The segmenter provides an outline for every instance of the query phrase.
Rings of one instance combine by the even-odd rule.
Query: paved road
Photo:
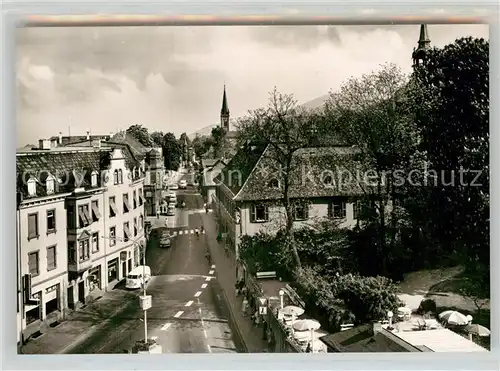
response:
[[[159,231],[168,230],[173,236],[171,249],[160,248],[158,238],[153,235],[147,249],[146,260],[152,271],[153,277],[147,288],[147,292],[153,296],[153,307],[148,312],[148,337],[153,338],[163,347],[163,353],[206,353],[237,352],[235,344],[241,344],[240,340],[233,337],[230,324],[227,305],[215,276],[216,267],[209,265],[205,257],[205,235],[197,236],[193,233],[195,228],[201,226],[201,215],[203,202],[193,189],[177,191],[179,199],[186,201],[186,209],[177,211],[177,215],[168,220],[168,227],[163,226]],[[137,300],[131,300],[120,312],[110,319],[109,325],[78,346],[72,349],[70,353],[121,353],[131,348],[137,340],[144,339],[144,330],[143,313],[140,309]],[[125,296],[126,292],[122,287],[115,290],[122,290]]]

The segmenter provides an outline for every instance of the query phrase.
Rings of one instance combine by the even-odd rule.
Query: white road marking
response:
[[[190,233],[193,234],[194,234],[194,230],[190,230]]]
[[[211,268],[214,269],[217,267],[214,265],[212,265]]]
[[[206,277],[205,281],[210,281],[212,277]]]
[[[150,338],[154,341],[155,341],[159,338],[157,336],[153,336]]]
[[[213,275],[214,274],[214,270],[210,270],[209,273],[209,275]]]
[[[174,318],[178,318],[185,312],[181,311],[178,311],[174,316]]]
[[[192,305],[193,303],[193,301],[188,301],[185,305],[185,307],[188,307]]]
[[[162,331],[166,331],[172,324],[170,323],[166,323],[161,329]]]
[[[178,232],[176,231],[174,231],[173,234],[173,236],[177,236]]]
[[[199,297],[202,293],[203,292],[199,291],[195,293],[194,296],[195,297]]]
[[[209,338],[208,337],[207,333],[205,329],[203,329],[203,331],[205,338]]]
[[[201,288],[203,289],[207,287],[207,284],[205,283],[206,284],[202,284]]]

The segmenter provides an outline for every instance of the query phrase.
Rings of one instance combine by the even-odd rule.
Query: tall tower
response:
[[[226,91],[225,85],[224,84],[223,98],[221,112],[220,116],[221,122],[221,127],[225,129],[227,133],[229,130],[229,123],[230,113],[227,102]]]
[[[425,64],[426,60],[427,52],[430,47],[430,40],[428,35],[427,26],[426,24],[422,24],[420,28],[420,34],[417,48],[414,48],[412,55],[413,63],[414,66],[417,66],[421,64]]]

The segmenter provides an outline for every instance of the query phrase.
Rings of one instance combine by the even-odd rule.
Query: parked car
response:
[[[172,190],[176,190],[179,189],[178,185],[175,183],[170,185],[169,186],[168,188]]]
[[[171,241],[170,237],[166,236],[162,236],[162,238],[160,240],[160,247],[168,248],[171,247]]]
[[[170,204],[167,209],[167,216],[175,216],[175,209],[176,211],[175,204],[173,208]]]
[[[130,271],[126,279],[126,283],[125,287],[128,289],[136,289],[141,288],[143,284],[147,284],[151,278],[151,270],[149,266],[138,266]]]
[[[184,180],[180,180],[178,185],[180,189],[186,189],[187,187],[187,181],[183,179]]]

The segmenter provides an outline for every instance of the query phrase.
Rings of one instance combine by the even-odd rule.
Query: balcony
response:
[[[74,262],[69,262],[68,265],[68,271],[73,273],[77,273],[79,274],[83,272],[92,268],[93,264],[92,260],[90,258],[84,261]]]

